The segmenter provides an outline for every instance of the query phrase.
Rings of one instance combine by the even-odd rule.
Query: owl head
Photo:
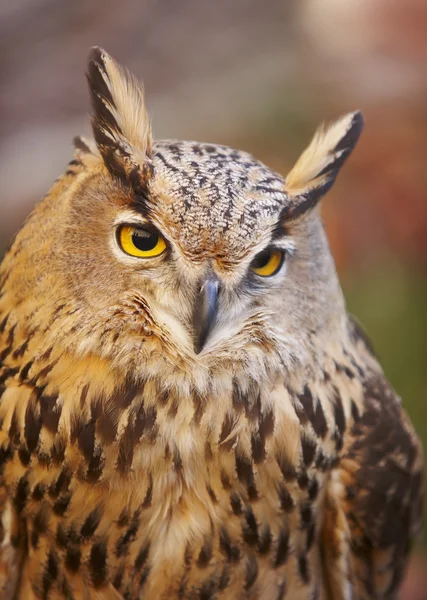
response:
[[[328,191],[360,135],[363,123],[360,112],[350,113],[328,127],[322,127],[285,178],[244,152],[217,145],[177,140],[153,141],[141,85],[103,50],[94,47],[89,57],[88,78],[93,108],[94,142],[77,139],[75,156],[67,170],[33,212],[16,239],[3,266],[4,289],[27,317],[19,326],[51,333],[75,356],[91,355],[110,360],[118,370],[173,376],[193,372],[201,380],[213,372],[249,371],[256,377],[303,362],[325,343],[339,339],[345,323],[344,303],[317,208],[320,199]]]

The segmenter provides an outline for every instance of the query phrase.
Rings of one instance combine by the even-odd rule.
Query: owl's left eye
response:
[[[153,229],[144,228],[130,225],[122,225],[118,232],[118,241],[123,251],[127,254],[135,257],[148,258],[158,256],[163,253],[166,248],[166,242],[159,232]]]
[[[250,269],[259,276],[265,277],[269,277],[276,274],[280,269],[283,263],[284,257],[284,251],[274,248],[267,248],[256,256],[250,265]]]

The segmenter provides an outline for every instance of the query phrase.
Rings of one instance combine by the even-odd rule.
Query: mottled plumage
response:
[[[422,458],[418,440],[358,325],[348,316],[316,205],[354,146],[362,128],[362,117],[357,112],[320,131],[285,179],[247,154],[217,145],[177,141],[153,142],[140,86],[102,50],[92,50],[88,76],[94,110],[94,142],[77,139],[74,159],[21,229],[3,260],[0,272],[0,597],[8,599],[198,599],[202,600],[395,599],[411,539],[420,526],[422,495]],[[165,251],[147,259],[124,252],[123,227],[164,240]],[[270,277],[257,274],[274,253],[281,262]],[[148,237],[136,239],[144,250]]]

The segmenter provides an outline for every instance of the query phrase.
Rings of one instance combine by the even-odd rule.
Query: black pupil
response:
[[[256,269],[258,269],[262,268],[266,266],[270,260],[272,255],[272,251],[268,249],[262,252],[256,256],[254,260],[252,262],[252,267]]]
[[[136,248],[141,251],[149,251],[155,248],[158,242],[159,234],[150,231],[144,230],[135,230],[132,234],[132,241]]]

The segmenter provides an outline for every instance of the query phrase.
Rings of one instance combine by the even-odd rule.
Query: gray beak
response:
[[[219,280],[214,276],[210,275],[206,280],[202,281],[195,303],[193,317],[194,349],[195,353],[199,354],[203,348],[212,329],[216,321],[218,309],[218,302]]]

